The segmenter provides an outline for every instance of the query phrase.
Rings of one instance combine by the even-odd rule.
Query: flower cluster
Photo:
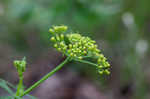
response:
[[[97,45],[93,44],[96,42],[92,40],[88,37],[84,37],[77,33],[73,33],[75,34],[68,34],[67,37],[68,38],[70,43],[68,49],[68,51],[67,51],[69,55],[73,56],[72,57],[81,59],[85,56],[88,56],[90,53],[95,52],[99,52],[99,50],[97,50]]]
[[[54,27],[49,29],[49,32],[54,36],[51,37],[51,41],[55,42],[54,43],[54,47],[59,51],[64,53],[65,54],[67,49],[67,45],[66,45],[64,36],[64,32],[66,32],[67,28],[66,26],[54,26]]]
[[[24,73],[26,69],[26,64],[25,57],[21,60],[16,60],[14,61],[14,65],[16,68],[20,76],[21,74],[22,76],[23,71]]]
[[[97,65],[98,63],[98,71],[100,74],[107,73],[105,74],[110,74],[109,67],[110,69],[110,64],[108,63],[106,58],[105,58],[103,54],[98,54]]]
[[[65,34],[65,33],[67,30],[68,29],[67,26],[63,26],[63,25],[61,26],[53,26],[53,28],[50,28],[49,31],[53,36],[51,37],[51,41],[55,42],[54,43],[54,46],[57,50],[61,52],[65,55],[71,57],[73,59],[78,59],[82,60],[85,57],[93,57],[95,58],[96,56],[97,61],[96,65],[99,73],[101,74],[105,73],[107,74],[111,73],[109,71],[110,64],[107,61],[107,60],[101,52],[97,47],[97,45],[95,41],[88,37],[81,36],[79,33],[73,33]]]

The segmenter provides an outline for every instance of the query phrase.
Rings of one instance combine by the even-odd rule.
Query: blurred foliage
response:
[[[147,99],[149,92],[150,81],[145,78],[150,76],[149,60],[149,56],[150,28],[149,30],[150,22],[150,0],[35,0],[1,0],[0,3],[0,46],[7,44],[15,49],[20,53],[30,53],[26,55],[37,56],[44,51],[49,47],[49,35],[48,30],[51,25],[55,25],[64,24],[70,26],[74,30],[80,30],[81,34],[90,36],[94,39],[96,39],[102,50],[112,63],[112,74],[110,78],[106,78],[109,82],[107,83],[111,83],[110,81],[121,84],[117,87],[120,87],[126,84],[133,84],[134,90],[133,99]],[[90,76],[90,71],[88,67],[86,71],[83,66],[71,66],[80,72],[85,72],[85,74]],[[94,71],[91,78],[96,79]],[[118,81],[114,81],[115,78]]]
[[[10,83],[2,79],[0,79],[0,88],[3,88],[6,92],[10,93],[8,94],[12,96],[0,96],[0,99],[9,99],[16,98],[14,96],[15,92],[14,94],[12,88],[15,89],[16,89],[16,87]],[[30,95],[26,95],[31,99],[36,99],[36,98]],[[19,97],[16,99],[21,99]]]

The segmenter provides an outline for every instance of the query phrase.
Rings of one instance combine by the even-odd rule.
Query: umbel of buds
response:
[[[101,74],[106,73],[106,74],[110,74],[109,70],[110,66],[110,65],[107,61],[107,60],[98,48],[97,44],[95,43],[97,42],[88,37],[83,36],[78,33],[66,33],[68,28],[67,26],[62,25],[60,26],[53,26],[53,27],[49,29],[49,33],[50,32],[52,36],[50,40],[55,44],[53,45],[58,51],[63,53],[63,54],[72,58],[73,59],[77,59],[82,60],[86,57],[90,57],[95,59],[95,57],[97,61],[96,65],[99,73]]]
[[[23,73],[24,71],[25,73],[26,65],[26,61],[25,57],[21,60],[16,60],[14,61],[14,65],[16,68],[19,74],[19,75]]]

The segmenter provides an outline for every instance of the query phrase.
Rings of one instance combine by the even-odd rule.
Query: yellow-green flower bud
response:
[[[65,51],[67,48],[67,46],[64,46],[62,49]]]
[[[102,69],[104,67],[101,65],[97,67],[100,69]]]
[[[69,48],[72,48],[72,44],[69,44]]]
[[[98,49],[94,50],[97,52],[95,53],[100,53],[100,50]]]
[[[54,47],[57,48],[58,48],[58,44],[54,44]]]
[[[67,30],[67,26],[54,26],[53,29],[54,27],[54,31],[59,32],[65,32]]]
[[[55,37],[51,37],[51,41],[55,42],[56,41]]]
[[[103,74],[105,72],[103,71],[99,71],[98,70],[99,74]]]
[[[56,40],[59,41],[60,41],[60,38],[57,34],[56,36]]]
[[[99,58],[104,58],[104,55],[102,54],[98,55],[101,57]]]
[[[109,75],[110,73],[111,72],[107,70],[107,69],[103,71],[105,72],[105,73]]]
[[[24,72],[26,68],[26,62],[27,61],[23,60],[21,62],[22,71]]]
[[[82,52],[85,54],[87,54],[87,52],[85,51]]]
[[[75,54],[72,56],[76,57],[78,55]]]
[[[110,67],[110,65],[107,61],[106,63],[107,67]]]
[[[80,56],[78,58],[81,60],[84,58]]]
[[[62,41],[63,39],[64,41],[64,35],[62,34],[60,36]]]
[[[99,57],[97,61],[99,63],[102,61]]]
[[[60,45],[63,46],[64,46],[64,42],[60,42]]]
[[[26,62],[24,57],[22,60],[16,60],[14,61],[14,65],[16,68],[19,74],[20,74],[25,71],[26,67]]]
[[[50,28],[49,31],[50,33],[54,34],[54,30]]]
[[[61,48],[57,48],[59,52],[60,50],[61,52]]]
[[[70,52],[70,56],[73,56],[75,54],[71,53]]]
[[[19,68],[20,62],[19,60],[15,60],[14,62],[14,66],[17,68]]]

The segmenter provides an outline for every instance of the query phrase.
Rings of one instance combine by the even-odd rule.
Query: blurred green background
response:
[[[62,61],[64,57],[53,48],[49,39],[50,37],[48,30],[52,25],[59,25],[63,24],[69,26],[73,32],[74,31],[81,33],[82,35],[89,36],[97,41],[99,47],[108,59],[112,67],[111,70],[111,75],[107,76],[102,76],[98,74],[94,68],[81,63],[73,62],[64,67],[64,69],[60,71],[42,85],[34,90],[31,94],[39,99],[150,99],[150,60],[149,62],[150,56],[149,46],[150,38],[150,0],[0,0],[0,78],[7,80],[15,85],[17,84],[18,80],[16,71],[12,64],[14,59],[20,59],[24,56],[27,56],[28,68],[25,74],[25,84],[27,87],[31,85],[39,79]],[[8,94],[0,88],[0,96]]]

